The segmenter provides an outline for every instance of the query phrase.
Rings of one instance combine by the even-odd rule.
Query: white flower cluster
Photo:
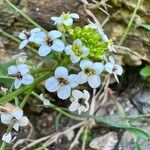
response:
[[[91,88],[98,88],[101,84],[101,80],[100,76],[102,72],[107,72],[114,75],[118,83],[119,81],[117,75],[122,75],[123,71],[122,67],[120,65],[116,64],[114,59],[110,56],[106,64],[99,62],[93,62],[86,57],[90,54],[90,49],[85,46],[83,42],[79,38],[74,40],[73,42],[69,44],[64,42],[63,38],[65,34],[57,30],[53,30],[47,33],[43,32],[40,28],[35,28],[28,32],[24,31],[18,35],[22,41],[19,47],[21,49],[23,48],[30,42],[36,43],[39,47],[38,52],[39,56],[45,57],[52,52],[64,53],[70,57],[70,61],[74,64],[79,63],[81,71],[77,74],[70,74],[67,68],[63,66],[58,66],[55,70],[54,76],[50,77],[51,78],[46,79],[45,85],[46,89],[50,92],[56,92],[58,97],[63,100],[64,100],[72,96],[74,101],[72,103],[69,108],[72,111],[78,110],[80,114],[82,110],[83,111],[87,111],[89,107],[88,101],[90,97],[88,91],[84,90],[83,92],[74,89],[79,85],[87,82]],[[27,85],[32,83],[34,79],[29,73],[29,67],[25,64],[19,64],[15,66],[10,66],[8,69],[8,74],[15,78],[15,82],[14,85],[16,89],[20,87],[21,83]],[[75,13],[64,13],[59,17],[53,17],[51,18],[54,22],[55,25],[69,26],[73,26],[73,19],[79,19],[79,15]],[[101,37],[103,41],[110,43],[108,38],[104,32],[102,28],[91,22],[87,27],[90,28],[95,29]],[[43,95],[40,96],[43,102],[46,107],[49,103],[47,99],[44,99]],[[116,51],[111,44],[108,44],[108,49],[111,51]]]
[[[28,125],[29,121],[27,117],[25,116],[23,116],[23,112],[22,109],[18,108],[16,108],[11,112],[3,112],[1,115],[1,122],[4,124],[8,125],[12,125],[13,129],[17,131],[17,132],[19,131],[19,127],[23,127],[27,125]],[[12,132],[8,132],[4,134],[2,138],[2,140],[8,143],[11,143],[13,141],[11,133]]]

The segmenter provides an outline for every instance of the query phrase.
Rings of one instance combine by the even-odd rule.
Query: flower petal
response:
[[[26,39],[22,41],[19,46],[19,50],[20,49],[24,48],[28,43],[30,41]]]
[[[13,66],[8,67],[8,74],[10,75],[14,75],[18,73],[18,71],[16,67],[16,66],[13,65]]]
[[[10,124],[13,118],[13,116],[9,114],[5,113],[2,113],[1,116],[1,122],[4,124]]]
[[[76,13],[72,13],[68,15],[71,17],[77,19],[79,19],[79,15]]]
[[[67,68],[63,67],[64,66],[60,66],[56,68],[55,73],[55,77],[60,78],[67,78],[68,74],[68,72]]]
[[[82,71],[78,73],[78,80],[79,84],[83,84],[87,82],[88,81],[88,77],[87,74],[86,74]]]
[[[35,28],[30,31],[31,34],[36,32],[40,32],[42,30],[39,28]]]
[[[23,40],[27,39],[25,34],[22,32],[19,34],[19,38],[22,40]]]
[[[68,55],[69,55],[73,54],[72,49],[72,45],[68,45],[65,49],[65,53]]]
[[[87,90],[83,90],[83,93],[84,97],[86,100],[87,102],[89,100],[90,96],[89,92]]]
[[[18,120],[22,118],[23,114],[23,110],[19,108],[17,108],[10,114]]]
[[[88,56],[89,52],[89,49],[84,46],[81,48],[82,52],[82,56],[84,57]]]
[[[23,116],[18,122],[19,126],[24,126],[28,125],[29,121],[27,117],[25,116]]]
[[[71,92],[71,87],[69,85],[65,85],[65,86],[60,87],[57,92],[57,96],[61,99],[65,100],[66,99],[70,96]]]
[[[75,55],[71,55],[70,58],[71,62],[74,63],[74,64],[79,62],[81,58]]]
[[[66,19],[68,20],[63,20],[63,24],[67,26],[71,26],[73,23],[73,19],[71,18]]]
[[[49,78],[48,78],[45,83],[45,85],[46,89],[50,92],[54,92],[58,90],[59,87],[59,83],[55,77],[54,76]]]
[[[13,127],[18,133],[19,129],[19,125],[17,121],[16,123],[14,123]]]
[[[17,89],[21,86],[22,82],[22,80],[16,78],[14,84],[15,89]]]
[[[86,112],[89,109],[89,103],[87,101],[84,101],[85,104],[85,106],[82,105],[80,105],[80,107],[78,107],[78,112],[79,112],[79,114],[81,114],[81,112]],[[85,107],[86,106],[86,107]]]
[[[115,61],[113,57],[111,56],[109,56],[108,60],[113,64],[115,64]]]
[[[88,82],[90,86],[90,87],[94,88],[98,88],[96,87],[100,86],[101,82],[100,77],[97,75],[91,75],[90,77],[89,75]]]
[[[20,64],[16,66],[18,71],[22,74],[21,75],[27,74],[29,71],[29,69],[28,65],[24,64]]]
[[[60,40],[59,39],[55,39],[53,42],[53,45],[51,47],[52,49],[58,52],[62,52],[65,48],[65,47],[64,43]]]
[[[73,90],[72,93],[72,95],[75,100],[76,101],[80,100],[79,99],[84,97],[84,96],[83,92],[82,92],[78,90]]]
[[[72,74],[68,76],[68,80],[71,87],[74,88],[78,86],[78,76],[76,74]]]
[[[108,73],[112,74],[114,66],[115,65],[109,62],[107,62],[104,67],[105,67],[105,69]]]
[[[77,110],[78,108],[78,101],[73,101],[69,107],[69,110],[73,112]]]
[[[101,63],[97,62],[93,64],[93,69],[95,70],[96,74],[100,74],[104,69],[104,65]]]
[[[91,68],[93,64],[93,62],[89,60],[83,60],[80,62],[80,66],[82,70],[86,69],[87,68]]]
[[[79,39],[77,39],[72,43],[75,44],[81,47],[82,45],[82,41]]]
[[[52,40],[56,39],[62,36],[62,33],[61,32],[56,30],[53,30],[49,32],[48,35],[51,39]]]
[[[32,83],[33,83],[34,79],[32,75],[28,74],[27,74],[23,76],[22,79],[22,83],[26,85],[28,85]]]
[[[52,19],[51,20],[55,21],[59,18],[55,16],[50,18]]]
[[[9,132],[10,133],[5,133],[2,137],[2,141],[5,141],[7,143],[11,143],[12,137],[11,133]]]
[[[119,65],[117,63],[114,67],[115,69],[115,73],[118,75],[122,75],[123,71],[123,68]]]
[[[38,54],[43,57],[48,55],[51,51],[51,47],[44,44],[45,45],[41,45],[38,51]]]

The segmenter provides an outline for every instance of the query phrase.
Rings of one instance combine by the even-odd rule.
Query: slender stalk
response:
[[[132,24],[136,15],[137,11],[140,6],[141,0],[138,0],[137,4],[134,10],[131,18],[125,31],[119,43],[119,45],[123,45],[122,44],[127,36],[131,27]]]
[[[27,20],[33,25],[36,27],[40,28],[41,29],[45,32],[47,33],[47,31],[37,23],[34,21],[26,14],[21,10],[19,9],[12,3],[8,0],[3,0],[10,6],[23,17]]]
[[[3,141],[2,146],[1,144],[0,150],[6,150],[6,145],[7,143]]]

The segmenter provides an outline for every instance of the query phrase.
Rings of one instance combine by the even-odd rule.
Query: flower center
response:
[[[27,40],[28,39],[29,39],[31,35],[29,32],[25,31],[22,32],[26,35]]]
[[[82,50],[81,52],[80,46],[79,46],[76,44],[74,44],[72,48],[72,51],[76,54],[74,55],[81,56],[82,54]]]
[[[46,42],[48,46],[52,46],[53,42],[51,39],[47,37],[46,39],[45,37],[45,42]]]
[[[14,77],[18,79],[22,79],[22,76],[20,72],[17,73],[13,75],[10,76]]]
[[[87,105],[85,103],[85,99],[84,98],[80,98],[78,101],[78,103],[86,108],[87,108]]]
[[[86,68],[84,72],[89,76],[95,74],[95,70],[90,68]]]
[[[58,78],[58,82],[59,82],[61,86],[67,85],[68,83],[68,81],[66,79],[62,78]]]
[[[63,18],[63,20],[67,20],[70,16],[68,15],[71,13],[67,12],[69,13],[64,13],[64,11],[61,15],[61,18]]]

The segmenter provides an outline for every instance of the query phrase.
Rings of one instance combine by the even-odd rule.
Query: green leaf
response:
[[[150,25],[148,24],[142,24],[141,26],[148,30],[150,30]]]
[[[141,150],[141,148],[138,142],[138,140],[137,140],[134,142],[135,150]]]
[[[138,137],[148,141],[149,139],[150,141],[150,135],[144,131],[138,128],[130,127],[132,128],[128,128],[128,132],[129,131]]]
[[[147,66],[143,68],[140,72],[141,75],[145,77],[146,77],[150,76],[150,66]]]

